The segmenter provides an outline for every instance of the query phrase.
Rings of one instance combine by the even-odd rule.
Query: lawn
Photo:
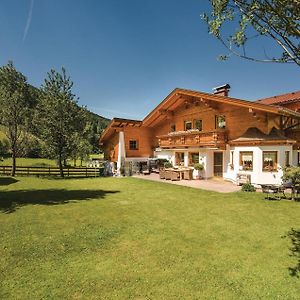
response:
[[[261,193],[243,193],[221,194],[172,185],[129,178],[70,179],[65,180],[30,178],[5,179],[0,177],[0,299],[7,299],[287,299],[299,299],[300,291],[299,267],[299,257],[291,256],[292,239],[286,234],[293,228],[300,230],[300,203],[288,201],[266,201]],[[299,232],[294,232],[295,242],[299,242]]]
[[[58,165],[57,164],[56,160],[52,159],[42,158],[17,158],[17,166],[27,166],[25,167],[38,166],[55,167]],[[11,166],[12,164],[12,158],[8,157],[10,158],[4,158],[2,162],[0,159],[0,165]],[[96,158],[94,159],[99,159],[103,158],[103,154],[91,154],[89,159]],[[67,162],[70,166],[74,166],[74,160],[68,159]],[[77,167],[81,166],[81,163],[79,159],[76,160],[76,165]],[[84,160],[82,166],[86,167],[86,163]]]

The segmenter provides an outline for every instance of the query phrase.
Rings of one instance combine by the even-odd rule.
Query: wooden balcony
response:
[[[170,133],[167,135],[157,136],[158,142],[160,148],[174,148],[197,147],[208,147],[224,149],[227,141],[227,132],[224,130],[217,130],[213,131],[185,131]]]

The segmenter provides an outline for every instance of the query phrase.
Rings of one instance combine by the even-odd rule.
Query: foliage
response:
[[[194,169],[200,171],[202,171],[204,169],[204,165],[200,163],[196,163],[194,166]]]
[[[94,153],[98,153],[99,151],[99,139],[101,134],[107,126],[109,124],[110,120],[96,114],[89,111],[87,111],[89,118],[90,130],[89,141],[92,146],[92,152]]]
[[[290,247],[291,255],[297,259],[296,265],[295,266],[289,267],[289,269],[291,276],[296,276],[294,277],[300,278],[300,231],[299,229],[297,230],[293,228],[291,228],[291,230],[286,234],[288,235],[284,237],[289,237],[292,243],[292,246]]]
[[[244,192],[256,192],[256,188],[251,184],[249,183],[245,183],[244,185],[243,183],[241,190]]]
[[[0,157],[3,156],[7,156],[9,154],[10,144],[9,146],[9,141],[6,139],[2,139],[4,140],[0,140]]]
[[[256,61],[290,63],[294,63],[300,66],[300,45],[299,41],[300,35],[300,9],[299,0],[210,0],[212,8],[210,14],[203,14],[202,18],[207,22],[210,34],[215,35],[230,52],[230,53],[249,60]],[[278,55],[277,49],[273,49],[272,54],[265,53],[265,58],[257,58],[252,54],[247,52],[250,48],[246,48],[251,42],[263,37],[272,39],[282,52]],[[224,60],[228,58],[228,55],[221,55],[219,59]],[[230,31],[230,25],[235,25],[236,29]]]
[[[168,161],[164,163],[164,168],[172,168],[173,166],[171,162]]]
[[[288,167],[284,169],[284,171],[283,175],[282,180],[286,182],[291,182],[292,185],[295,185],[300,184],[300,167],[295,166],[293,167]]]
[[[9,141],[13,160],[12,171],[12,176],[15,176],[16,158],[19,152],[22,151],[23,144],[26,137],[26,128],[28,127],[30,111],[32,104],[26,77],[23,74],[16,70],[12,62],[9,62],[8,64],[0,68],[0,123],[6,127],[6,135]]]
[[[158,159],[157,158],[156,163],[158,168],[161,168],[165,166],[163,165],[167,162],[170,162],[166,159],[160,159],[162,158]]]
[[[60,168],[60,172],[62,177],[64,176],[63,171],[63,163],[71,153],[74,144],[73,139],[75,134],[83,131],[85,124],[85,110],[77,105],[77,100],[72,92],[73,83],[63,67],[61,73],[58,72],[52,69],[48,74],[42,87],[41,101],[39,103],[36,112],[36,123],[39,130],[39,134],[57,160]]]
[[[90,132],[88,131],[83,131],[82,133],[76,132],[73,135],[71,152],[70,156],[73,160],[74,161],[74,165],[76,165],[76,160],[80,158],[81,166],[82,166],[83,161],[87,159],[88,158],[90,153],[92,153],[92,146],[89,142],[87,138],[87,132]]]

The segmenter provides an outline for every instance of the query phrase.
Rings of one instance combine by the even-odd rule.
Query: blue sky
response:
[[[80,104],[87,105],[90,110],[107,117],[142,118],[151,110],[170,92],[176,87],[211,92],[213,87],[228,82],[232,87],[230,95],[239,98],[252,100],[300,89],[299,79],[300,68],[292,65],[266,64],[249,62],[235,57],[223,63],[216,59],[218,55],[226,52],[217,40],[208,35],[206,26],[200,18],[200,14],[209,9],[207,0],[176,1],[172,0],[14,0],[0,0],[0,65],[6,64],[8,60],[13,60],[17,68],[27,76],[29,83],[38,86],[42,84],[47,72],[52,68],[58,69],[64,65],[74,82],[74,91],[80,99]],[[263,53],[263,46],[259,43],[255,45],[257,53]]]

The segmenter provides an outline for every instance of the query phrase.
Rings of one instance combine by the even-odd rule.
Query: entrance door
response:
[[[214,152],[214,176],[221,177],[223,176],[223,153],[221,152]]]

